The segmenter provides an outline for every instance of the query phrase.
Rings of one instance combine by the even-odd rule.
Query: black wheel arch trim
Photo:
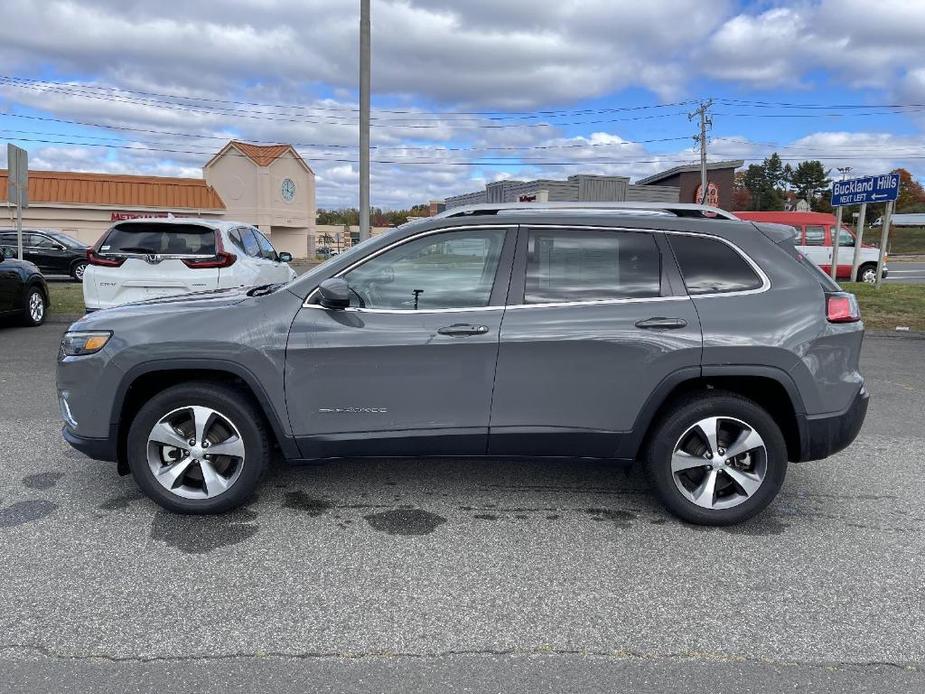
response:
[[[130,369],[120,383],[115,396],[110,420],[112,429],[117,431],[121,423],[121,414],[130,387],[140,378],[151,373],[190,370],[230,374],[242,380],[252,391],[260,408],[270,425],[283,454],[286,459],[299,459],[301,455],[295,440],[288,435],[281,419],[257,376],[247,368],[236,362],[212,359],[186,358],[188,359],[155,360],[136,365]]]
[[[632,429],[621,443],[618,458],[637,459],[657,414],[664,405],[672,392],[684,383],[711,377],[726,377],[730,376],[767,378],[781,385],[787,393],[794,411],[800,438],[800,448],[804,455],[808,445],[808,427],[804,404],[798,389],[790,374],[780,368],[764,365],[705,365],[684,367],[671,373],[662,380],[651,393],[637,416]]]

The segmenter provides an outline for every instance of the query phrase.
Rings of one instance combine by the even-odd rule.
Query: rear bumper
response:
[[[114,440],[107,438],[90,438],[80,436],[74,433],[65,425],[62,432],[64,439],[70,446],[89,457],[98,460],[113,462],[117,460],[117,448]]]
[[[801,440],[801,448],[800,461],[819,460],[839,452],[852,443],[857,436],[865,419],[869,401],[869,394],[863,385],[847,409],[839,413],[820,416],[809,416],[803,415],[799,417],[799,424]]]

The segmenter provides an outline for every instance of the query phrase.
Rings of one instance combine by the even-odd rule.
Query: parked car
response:
[[[50,230],[23,230],[23,259],[33,263],[46,275],[68,275],[81,282],[88,263],[87,258],[88,245],[64,233]],[[8,229],[0,230],[0,245],[18,249],[17,231]]]
[[[86,316],[71,327],[63,342],[56,376],[67,440],[74,448],[131,472],[143,491],[166,509],[183,513],[218,513],[242,504],[254,492],[274,450],[290,461],[350,456],[562,456],[643,461],[656,492],[670,511],[691,523],[728,524],[745,520],[767,506],[780,490],[789,462],[822,459],[842,449],[857,436],[869,398],[858,366],[863,332],[857,302],[797,252],[785,227],[613,209],[549,210],[535,204],[531,209],[479,207],[408,224],[371,239],[310,271],[288,285],[151,301]]]
[[[143,300],[229,288],[248,288],[259,285],[285,283],[295,278],[296,274],[287,263],[293,259],[290,253],[277,253],[271,243],[258,229],[238,222],[175,218],[122,221],[114,225],[87,254],[89,264],[84,277],[84,301],[88,312]]]
[[[7,318],[11,316],[20,318],[26,326],[38,326],[44,322],[50,305],[49,294],[45,279],[37,267],[32,262],[17,260],[16,255],[17,250],[11,247],[0,245],[0,317]]]
[[[740,219],[759,222],[785,224],[794,227],[799,234],[798,243],[799,250],[826,273],[830,273],[833,259],[833,241],[836,217],[830,214],[810,212],[765,211],[744,211],[733,213]],[[838,261],[837,278],[852,281],[876,283],[876,272],[879,254],[879,249],[869,244],[862,244],[859,264],[856,276],[852,278],[853,257],[856,238],[854,232],[843,225],[839,237],[840,247]],[[884,279],[889,275],[885,257],[883,272]]]

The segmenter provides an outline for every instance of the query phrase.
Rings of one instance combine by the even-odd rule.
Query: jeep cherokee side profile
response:
[[[360,244],[286,285],[155,300],[93,313],[72,325],[61,344],[57,380],[66,441],[91,457],[118,462],[120,472],[131,472],[143,491],[166,509],[183,513],[216,513],[238,506],[253,493],[275,449],[287,461],[360,456],[560,456],[642,461],[659,499],[679,518],[700,524],[731,524],[747,519],[768,505],[780,489],[789,462],[822,459],[842,449],[856,437],[869,399],[858,366],[863,330],[856,302],[794,249],[792,228],[697,216],[697,209],[483,207],[414,222]]]

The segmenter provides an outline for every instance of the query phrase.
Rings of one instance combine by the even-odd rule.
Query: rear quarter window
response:
[[[696,295],[754,290],[762,287],[762,280],[743,257],[733,248],[724,242],[700,236],[670,234],[669,239],[677,259],[689,294]]]
[[[176,224],[133,223],[114,226],[110,231],[101,245],[100,253],[129,253],[171,255],[216,255],[215,230],[204,226]]]

